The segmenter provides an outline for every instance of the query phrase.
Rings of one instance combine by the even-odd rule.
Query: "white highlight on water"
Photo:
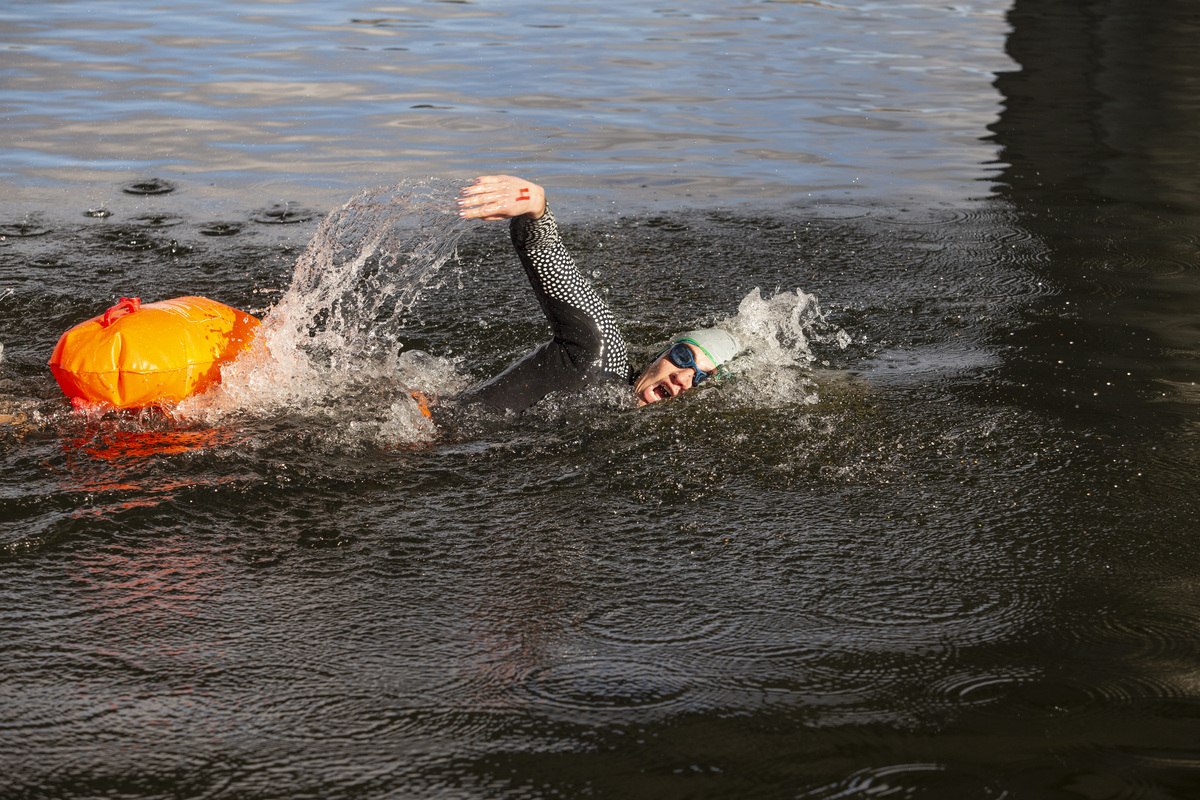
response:
[[[15,290],[10,287],[0,291],[0,300],[4,299],[15,293]],[[3,343],[0,343],[0,362],[3,362],[3,357],[4,347]]]

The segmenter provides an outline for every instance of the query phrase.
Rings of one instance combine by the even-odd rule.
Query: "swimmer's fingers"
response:
[[[490,221],[507,219],[523,215],[536,219],[541,217],[545,210],[545,191],[536,184],[516,177],[503,175],[490,175],[477,178],[475,183],[462,189],[462,198],[458,200],[460,217]]]
[[[463,189],[462,198],[458,201],[461,217],[489,220],[502,220],[526,214],[536,219],[544,214],[545,204],[544,190],[536,184],[516,177],[504,175],[490,175],[477,178],[474,184]]]

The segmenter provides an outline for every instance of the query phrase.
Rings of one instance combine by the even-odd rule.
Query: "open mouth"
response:
[[[651,404],[662,400],[669,399],[673,396],[665,384],[657,384],[644,388],[640,394],[640,402],[644,404]]]

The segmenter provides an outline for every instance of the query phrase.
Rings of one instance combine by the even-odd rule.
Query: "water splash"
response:
[[[810,404],[819,401],[811,366],[819,360],[812,345],[832,345],[843,350],[851,341],[849,335],[829,322],[827,312],[821,309],[816,296],[797,289],[793,292],[782,291],[764,300],[757,286],[742,299],[735,315],[718,321],[718,325],[731,332],[743,346],[744,354],[730,364],[730,370],[738,379],[738,397],[759,406],[772,406],[800,402]]]
[[[338,420],[340,435],[351,440],[375,439],[384,443],[425,439],[433,431],[408,392],[447,393],[457,390],[461,381],[452,362],[417,351],[405,352],[402,331],[405,318],[427,290],[441,285],[441,268],[455,256],[457,245],[469,224],[453,213],[457,184],[442,180],[428,180],[366,190],[327,216],[295,266],[290,287],[266,315],[253,347],[224,371],[218,390],[180,404],[179,414],[212,420],[234,413],[265,415],[285,412]]]
[[[470,223],[452,213],[451,193],[458,187],[445,180],[367,190],[327,217],[296,264],[290,287],[264,320],[272,346],[301,345],[313,361],[335,372],[358,367],[341,359],[353,352],[355,362],[372,358],[394,347],[402,320],[437,277],[441,267],[454,256],[458,242]]]

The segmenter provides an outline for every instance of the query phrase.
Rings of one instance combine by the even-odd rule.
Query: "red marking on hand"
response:
[[[516,201],[526,201],[531,199],[529,195],[529,188],[521,188]]]

